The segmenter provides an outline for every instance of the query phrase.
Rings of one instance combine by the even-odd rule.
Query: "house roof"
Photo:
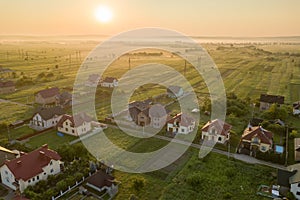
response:
[[[51,119],[52,118],[56,115],[61,115],[65,114],[65,111],[59,106],[55,106],[57,107],[52,107],[48,108],[42,107],[38,108],[38,109],[35,113],[34,115],[38,114],[37,113],[45,120]]]
[[[101,188],[105,186],[110,187],[111,187],[113,183],[115,178],[112,176],[100,170],[98,171],[94,174],[88,178],[87,179],[87,183],[88,183],[98,188]]]
[[[282,96],[263,94],[261,94],[260,98],[260,102],[272,103],[283,104],[284,104],[284,97]]]
[[[10,170],[13,174],[17,180],[21,179],[25,181],[43,172],[43,167],[47,166],[50,162],[52,160],[60,160],[61,156],[56,152],[52,150],[48,149],[48,145],[43,145],[43,146],[31,152],[23,154],[18,158],[14,159],[10,161],[6,161],[5,164]]]
[[[118,79],[113,77],[107,77],[102,81],[108,83],[112,83],[115,81],[113,80],[118,81]]]
[[[195,122],[195,119],[191,117],[186,114],[182,113],[179,113],[170,120],[167,122],[170,123],[179,122],[181,126],[183,126],[187,127],[191,125],[192,125],[193,122]]]
[[[293,108],[296,109],[300,109],[300,101],[298,102],[294,102],[293,104]]]
[[[0,87],[10,87],[15,86],[14,82],[12,81],[0,81]]]
[[[269,144],[271,145],[272,143],[273,133],[267,130],[266,130],[259,126],[253,127],[250,126],[245,129],[243,134],[242,136],[242,140],[249,140],[249,141],[253,140],[251,139],[256,137],[260,139],[262,143]]]
[[[73,127],[77,127],[82,125],[85,122],[91,122],[92,120],[92,118],[85,113],[81,113],[77,114],[73,116],[65,114],[62,117],[59,121],[57,125],[59,127],[63,127],[63,123],[67,120],[70,120],[72,124],[71,126]]]
[[[278,169],[277,174],[277,183],[278,185],[286,187],[290,187],[290,183],[289,181],[291,176],[295,175],[296,171],[290,171]]]
[[[202,131],[208,132],[210,129],[214,127],[216,130],[218,135],[222,135],[227,136],[229,132],[232,127],[231,125],[219,119],[215,119],[211,121],[209,121],[202,127]]]
[[[98,82],[98,81],[100,78],[101,77],[97,74],[90,74],[88,80],[88,81],[93,82]]]
[[[158,117],[156,118],[166,117],[167,115],[167,110],[166,112],[165,107],[160,104],[156,104],[152,106],[151,105],[149,112],[149,116],[152,117]]]
[[[300,182],[300,164],[298,164],[300,163],[288,166],[288,170],[295,173],[294,175],[289,178],[289,182],[290,184],[295,183],[296,183]]]
[[[40,94],[43,98],[53,97],[54,96],[59,95],[59,88],[55,87],[53,88],[45,89],[37,92],[36,94]]]
[[[179,86],[170,86],[167,88],[167,92],[169,93],[178,94],[182,88]]]

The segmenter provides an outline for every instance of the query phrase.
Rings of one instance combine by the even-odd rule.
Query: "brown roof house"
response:
[[[300,101],[296,102],[294,102],[293,105],[293,115],[299,115],[300,117]]]
[[[151,120],[149,114],[149,112],[152,102],[150,99],[148,99],[144,101],[135,101],[130,103],[129,106],[129,113],[132,120],[133,121],[138,125],[140,126],[144,126],[149,125]]]
[[[118,186],[115,181],[115,178],[112,176],[106,173],[101,170],[99,170],[94,174],[88,178],[87,177],[87,181],[86,185],[97,191],[101,192],[106,190],[106,191],[112,198],[118,191]]]
[[[15,85],[13,81],[0,81],[0,94],[4,94],[11,93],[15,92]]]
[[[266,152],[272,149],[273,149],[273,133],[269,131],[264,129],[260,126],[253,127],[249,126],[244,130],[238,149],[238,150],[240,154],[243,150],[244,149],[248,151],[252,157],[253,154],[255,156],[256,151]]]
[[[18,189],[22,192],[30,185],[34,185],[38,182],[42,180],[46,180],[49,175],[54,175],[60,173],[62,164],[61,160],[61,156],[56,152],[52,150],[48,149],[48,145],[43,145],[43,146],[29,153],[22,153],[20,157],[9,161],[5,161],[4,165],[0,169],[2,183],[8,187],[14,190],[18,190]]]
[[[202,128],[202,140],[208,140],[223,144],[229,140],[230,136],[230,131],[232,127],[231,125],[219,119],[214,119],[216,120],[208,121]]]
[[[35,94],[35,103],[43,105],[50,104],[56,104],[57,99],[59,95],[59,88],[55,87],[53,88],[51,88],[39,91]]]
[[[80,113],[73,116],[65,114],[66,115],[63,115],[57,124],[57,131],[63,133],[64,133],[75,136],[79,136],[85,134],[91,130],[92,128],[91,121],[92,123],[92,118],[85,113]]]
[[[57,96],[56,99],[56,105],[58,105],[62,107],[63,108],[67,108],[72,106],[72,94],[71,94],[68,92],[63,92]]]
[[[195,119],[192,117],[188,116],[188,115],[183,113],[179,113],[170,120],[167,123],[167,131],[173,134],[187,134],[193,131],[195,127]]]
[[[284,98],[283,96],[269,95],[265,94],[261,94],[260,99],[260,109],[261,111],[266,110],[268,110],[272,104],[276,104],[280,106],[280,105],[284,104]]]
[[[30,122],[30,127],[36,130],[41,130],[53,127],[55,127],[62,116],[66,112],[59,106],[55,106],[57,107],[50,107],[48,108],[42,107],[37,110],[33,116],[31,121]]]
[[[172,98],[177,98],[183,96],[184,92],[183,89],[179,86],[169,86],[167,89],[167,96],[168,96]]]
[[[101,87],[106,87],[110,88],[117,87],[118,85],[118,79],[113,77],[106,77],[105,79],[100,82]]]
[[[96,74],[90,74],[87,81],[86,81],[85,85],[89,87],[96,87],[101,81],[100,75]]]
[[[160,104],[156,104],[152,106],[151,106],[149,110],[150,124],[153,128],[155,128],[159,129],[166,125],[166,123],[169,119],[169,116],[166,110],[165,111],[165,107]]]
[[[18,154],[17,152],[9,150],[1,146],[0,147],[0,166],[2,166],[6,160],[10,160],[16,158]]]

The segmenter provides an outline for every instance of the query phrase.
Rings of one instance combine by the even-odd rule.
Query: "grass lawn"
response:
[[[21,137],[27,135],[31,134],[35,132],[36,131],[32,129],[26,125],[16,128],[8,130],[10,131],[9,137],[11,138],[9,139],[16,139]]]
[[[76,139],[76,137],[68,135],[63,135],[65,136],[61,137],[57,135],[57,131],[53,130],[50,131],[36,136],[35,136],[29,139],[29,141],[25,144],[27,144],[32,148],[37,148],[46,143],[48,144],[50,149],[54,149],[55,150],[61,145],[65,143],[69,143],[71,141]]]
[[[7,189],[0,185],[0,197],[3,197],[8,194],[8,190]]]

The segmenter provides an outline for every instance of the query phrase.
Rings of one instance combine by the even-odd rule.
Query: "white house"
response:
[[[29,153],[22,153],[19,158],[14,159],[9,161],[9,160],[5,161],[4,165],[0,169],[2,183],[8,187],[14,190],[18,190],[18,189],[22,192],[30,185],[34,185],[38,182],[42,180],[46,180],[49,175],[53,175],[57,174],[61,172],[61,166],[62,164],[60,155],[56,152],[52,150],[48,149],[48,145],[43,145],[43,146]]]
[[[105,87],[112,88],[118,86],[118,79],[113,77],[107,77],[102,81],[101,81],[100,85],[102,86],[100,87]]]
[[[158,128],[158,129],[163,127],[166,123],[168,116],[168,115],[164,107],[160,104],[156,104],[152,106],[151,106],[149,110],[149,116],[151,120],[150,121],[150,125],[154,128]]]
[[[202,128],[202,140],[212,140],[212,141],[224,144],[225,142],[229,140],[230,136],[230,131],[232,127],[230,124],[226,123],[219,119],[214,119],[216,120],[208,121]]]
[[[171,97],[172,98],[177,98],[183,96],[184,92],[182,88],[178,86],[169,86],[167,89],[167,96]]]
[[[300,101],[293,103],[293,115],[299,115],[300,117]]]
[[[82,113],[80,113],[73,116],[67,115],[68,114],[63,115],[57,124],[57,131],[63,133],[69,134],[70,135],[79,136],[83,134],[85,134],[91,130],[92,128],[91,121],[92,123],[92,118],[87,115],[88,114]]]
[[[174,134],[187,134],[193,131],[195,127],[195,119],[183,113],[179,113],[170,120],[167,123],[167,131]]]
[[[40,108],[33,116],[31,121],[30,122],[30,127],[36,130],[41,130],[46,129],[51,127],[55,127],[62,116],[65,112],[64,111],[60,106],[56,106],[56,107],[45,108],[45,107]]]

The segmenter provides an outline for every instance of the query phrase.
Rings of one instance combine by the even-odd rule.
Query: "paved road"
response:
[[[234,153],[229,153],[229,155],[227,151],[220,150],[215,148],[214,147],[211,151],[215,153],[216,153],[234,158],[238,160],[252,164],[256,164],[268,166],[273,168],[286,170],[286,167],[282,165],[276,164],[270,162],[262,161],[264,160],[259,160],[253,157],[247,155]],[[200,150],[200,149],[202,146],[203,145],[188,142],[181,140],[175,139],[168,137],[160,135],[155,135],[147,133],[143,133],[143,134],[151,136],[155,138],[167,141],[172,141],[177,143],[186,145],[191,146]],[[113,125],[108,125],[109,127],[119,129],[117,126]],[[128,129],[126,130],[130,131],[134,131],[136,130]]]
[[[18,105],[23,106],[32,107],[34,106],[29,105],[16,102],[10,101],[11,100],[0,99],[0,104],[1,102],[5,103],[9,103]]]

